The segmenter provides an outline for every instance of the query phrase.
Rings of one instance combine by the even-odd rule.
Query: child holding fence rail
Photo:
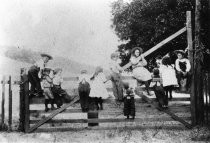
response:
[[[42,84],[43,90],[43,94],[45,98],[45,111],[47,112],[49,110],[48,106],[49,102],[51,105],[51,109],[53,110],[55,109],[54,104],[54,98],[53,94],[51,90],[53,83],[53,70],[49,68],[45,68],[43,72],[43,77]]]
[[[53,85],[52,90],[54,96],[54,100],[57,105],[58,109],[59,108],[63,105],[63,100],[68,103],[68,102],[72,101],[72,99],[65,90],[64,91],[61,87],[61,85],[63,81],[62,74],[62,69],[60,68],[56,68],[54,71]]]
[[[121,67],[120,66],[117,62],[117,61],[119,57],[118,58],[118,53],[112,53],[111,56],[111,63],[110,61],[109,66],[111,73],[111,78],[113,90],[113,93],[117,101],[123,101],[123,87],[120,73],[123,71],[123,68]]]
[[[30,92],[30,96],[34,95],[39,96],[43,96],[43,92],[41,86],[41,79],[43,75],[42,74],[42,73],[44,69],[44,68],[48,62],[48,61],[53,59],[52,56],[51,56],[47,54],[41,54],[41,59],[35,62],[35,64],[31,66],[28,72],[28,79],[31,85]]]
[[[91,78],[91,85],[90,98],[94,98],[95,106],[96,104],[97,109],[103,110],[103,99],[105,99],[109,97],[105,84],[106,80],[107,80],[103,72],[103,69],[100,67],[96,67],[96,68],[95,72]],[[100,105],[100,109],[99,107]]]
[[[162,77],[162,82],[167,98],[169,95],[171,100],[172,98],[172,91],[174,87],[174,86],[178,86],[178,84],[176,76],[176,72],[173,66],[172,65],[170,57],[167,56],[163,58],[162,61],[162,65],[163,65],[161,69],[160,68],[161,79]]]
[[[83,112],[87,112],[89,109],[89,100],[90,86],[89,81],[90,83],[90,78],[87,74],[87,71],[86,70],[82,70],[80,75],[79,76],[79,82],[78,91],[80,99],[80,103],[82,111]]]

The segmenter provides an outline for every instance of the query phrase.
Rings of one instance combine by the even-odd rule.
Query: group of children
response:
[[[185,52],[181,50],[177,50],[179,51],[176,51],[177,57],[178,57],[175,62],[175,66],[172,62],[170,57],[168,56],[166,56],[162,58],[157,58],[156,63],[157,61],[157,68],[155,68],[153,72],[153,76],[154,78],[158,78],[161,77],[162,81],[160,82],[156,82],[156,83],[153,89],[154,89],[155,94],[159,103],[159,106],[166,108],[168,107],[168,96],[170,100],[171,98],[172,100],[172,91],[175,87],[179,87],[180,90],[182,86],[181,84],[181,80],[185,78],[187,81],[187,87],[189,90],[190,86],[190,73],[189,73],[191,66],[190,68],[190,63],[188,59],[183,57],[185,56]]]
[[[59,108],[63,105],[63,101],[68,102],[69,102],[72,100],[70,96],[68,95],[66,91],[61,88],[61,83],[63,82],[62,73],[62,69],[60,68],[53,69],[46,67],[47,62],[53,58],[50,55],[46,54],[41,54],[41,57],[43,57],[32,66],[30,68],[28,72],[29,83],[30,82],[31,83],[30,96],[43,96],[44,94],[45,100],[45,110],[46,112],[50,110],[49,109],[48,105],[51,104],[51,108],[52,110],[56,109],[54,105],[55,103],[57,106],[57,108]]]
[[[101,67],[97,67],[92,77],[89,77],[86,70],[82,70],[79,76],[78,92],[80,97],[81,108],[83,112],[87,112],[88,110],[99,109],[103,110],[103,100],[109,97],[105,84],[109,80],[111,80],[113,89],[113,93],[117,102],[124,102],[124,115],[128,118],[131,116],[134,120],[135,116],[135,106],[133,89],[129,87],[129,83],[123,83],[121,77],[121,73],[123,69],[118,63],[119,56],[118,53],[112,53],[111,56],[111,61],[109,66],[111,74],[110,75],[110,79],[106,78]],[[38,96],[43,95],[45,96],[45,111],[49,111],[48,104],[51,104],[51,109],[55,109],[54,105],[55,103],[59,109],[63,104],[63,99],[65,102],[69,102],[72,100],[65,90],[61,89],[61,84],[63,81],[61,74],[63,69],[58,68],[54,70],[46,67],[46,63],[53,58],[46,54],[42,54],[42,59],[34,64],[30,69],[28,73],[29,80],[31,84],[31,95],[37,94]],[[172,91],[174,87],[179,85],[179,82],[177,80],[177,74],[175,69],[171,62],[170,57],[167,56],[161,59],[157,60],[157,63],[160,63],[157,68],[154,69],[153,74],[153,78],[160,78],[161,76],[162,82],[157,82],[153,88],[158,101],[160,106],[167,109],[168,103],[168,95],[172,100]],[[143,56],[141,55],[142,53],[141,49],[137,48],[132,52],[134,53],[131,59],[131,63],[134,70],[134,76],[138,82],[144,82],[147,88],[148,88],[152,78],[150,73],[144,67],[147,63]],[[188,75],[187,72],[182,72],[180,67],[178,71],[181,77]],[[184,71],[189,71],[189,67],[188,65]],[[180,58],[179,61],[184,62]],[[177,67],[178,62],[176,62]],[[147,90],[149,95],[148,89]]]

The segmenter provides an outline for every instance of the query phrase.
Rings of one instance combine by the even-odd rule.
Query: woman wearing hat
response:
[[[175,67],[177,72],[177,76],[179,87],[181,87],[181,80],[185,78],[187,78],[187,80],[186,87],[189,88],[190,86],[190,74],[189,74],[191,67],[190,63],[188,59],[183,56],[185,56],[185,52],[182,50],[178,50],[177,52],[176,50],[177,56],[178,57],[175,62]]]
[[[149,88],[150,83],[152,78],[151,75],[151,74],[144,66],[148,65],[147,64],[147,62],[142,54],[143,52],[142,48],[138,47],[135,47],[132,51],[130,61],[132,65],[133,71],[133,75],[137,80],[137,82],[142,83],[144,83],[145,84],[148,95],[150,95]]]
[[[36,62],[35,63],[35,64],[31,66],[28,72],[28,78],[31,85],[30,91],[30,95],[42,96],[42,92],[40,80],[42,76],[42,72],[48,62],[48,61],[53,59],[52,56],[51,56],[47,54],[41,54],[41,59]]]

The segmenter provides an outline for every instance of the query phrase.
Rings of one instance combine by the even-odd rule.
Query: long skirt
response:
[[[137,67],[133,69],[133,76],[138,80],[143,81],[147,81],[152,79],[152,75],[146,68],[142,67]]]

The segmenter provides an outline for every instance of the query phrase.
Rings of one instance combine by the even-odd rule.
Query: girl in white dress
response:
[[[90,95],[89,93],[90,100],[93,99],[93,101],[95,104],[97,108],[98,109],[103,110],[103,99],[105,99],[109,97],[107,90],[105,86],[105,82],[108,80],[105,78],[104,72],[103,74],[103,69],[101,67],[97,67],[94,74],[93,73],[93,77],[91,79],[92,83],[91,81],[91,86]],[[89,104],[91,104],[90,102],[92,101],[89,101]],[[100,105],[100,109],[99,107]]]
[[[145,84],[148,95],[151,95],[149,91],[149,86],[152,78],[152,74],[143,66],[146,66],[147,64],[147,62],[142,54],[143,52],[142,48],[138,47],[137,47],[132,50],[132,55],[130,59],[130,61],[132,65],[133,71],[133,75],[135,79],[136,77],[137,81],[137,82]]]
[[[102,97],[102,99],[105,99],[109,97],[105,84],[106,80],[106,78],[103,72],[103,69],[101,67],[97,67],[93,76],[91,79],[92,83],[91,81],[91,88],[90,95],[88,96],[93,97]]]
[[[176,77],[176,73],[174,68],[171,63],[170,57],[164,57],[162,61],[162,68],[158,69],[160,70],[160,75],[161,73],[163,87],[166,93],[167,97],[169,96],[167,95],[170,95],[170,99],[172,99],[172,91],[174,87],[174,86],[178,86],[177,78]]]

